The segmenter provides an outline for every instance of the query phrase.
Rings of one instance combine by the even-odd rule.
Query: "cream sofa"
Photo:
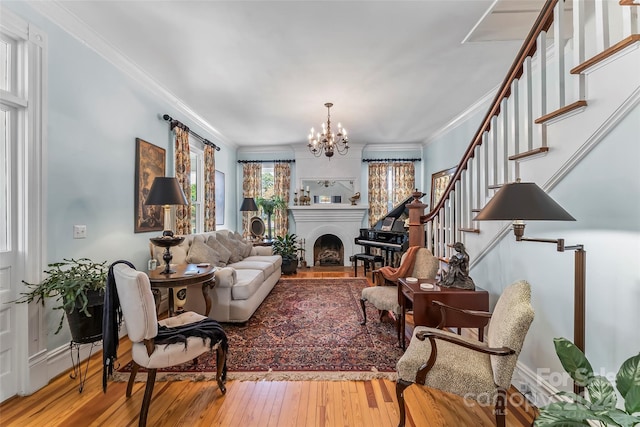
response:
[[[185,236],[185,240],[178,246],[171,248],[172,264],[208,262],[218,267],[215,273],[215,287],[208,290],[212,301],[209,317],[220,322],[244,322],[248,320],[273,288],[281,276],[282,257],[278,255],[272,255],[271,247],[253,246],[247,242],[228,244],[228,241],[239,241],[241,236],[228,230],[222,230]],[[200,286],[189,286],[187,290],[187,296],[184,309],[204,314],[205,304]],[[163,248],[152,246],[152,254],[159,262],[160,266],[164,265],[162,258]],[[235,245],[236,250],[227,261],[224,249],[219,248],[221,244],[227,248]]]

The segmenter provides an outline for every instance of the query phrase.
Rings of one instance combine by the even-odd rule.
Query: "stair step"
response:
[[[494,185],[490,185],[489,184],[488,189],[492,190],[496,189],[500,189],[501,188],[503,184],[492,184]]]
[[[483,209],[479,208],[475,208],[470,210],[472,211],[470,212],[474,213],[478,213]]]
[[[640,40],[640,34],[633,34],[610,47],[602,52],[598,54],[581,64],[577,66],[570,71],[571,74],[580,74],[594,65],[602,61],[629,46]]]
[[[460,228],[459,231],[464,232],[474,233],[478,234],[480,233],[480,229],[472,228]]]
[[[555,119],[575,110],[586,107],[588,103],[584,100],[580,100],[565,106],[550,113],[540,117],[533,122],[536,124],[542,124],[553,119]]]
[[[511,156],[508,157],[508,160],[520,160],[529,157],[548,152],[549,151],[549,147],[544,146],[546,147],[541,147],[531,150],[524,152]]]

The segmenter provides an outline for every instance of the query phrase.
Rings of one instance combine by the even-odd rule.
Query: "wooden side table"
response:
[[[169,304],[169,316],[174,316],[174,288],[199,285],[202,287],[202,292],[205,303],[205,311],[204,315],[208,316],[212,305],[211,299],[209,295],[208,289],[215,287],[215,282],[214,277],[216,268],[213,266],[200,267],[196,264],[180,264],[175,266],[175,272],[170,274],[163,274],[163,269],[159,268],[148,272],[150,283],[156,299],[156,309],[158,309],[160,301],[159,288],[168,288]]]
[[[441,316],[439,307],[433,305],[431,301],[439,301],[445,304],[459,308],[472,310],[489,311],[489,295],[487,291],[478,287],[474,290],[441,287],[435,284],[437,279],[419,279],[417,283],[408,283],[404,278],[400,278],[398,286],[398,297],[401,310],[400,317],[401,347],[405,350],[406,334],[406,323],[405,314],[408,307],[413,306],[414,326],[422,326],[435,327],[440,324]],[[445,327],[466,328],[479,328],[479,338],[482,342],[484,327],[488,324],[489,318],[480,319],[459,313],[448,313]],[[433,285],[433,289],[425,290],[420,289],[420,283],[428,283]]]

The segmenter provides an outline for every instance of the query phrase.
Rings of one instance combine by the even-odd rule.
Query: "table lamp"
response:
[[[253,197],[245,197],[241,205],[240,210],[242,212],[252,212],[258,211],[258,208],[255,201]],[[248,236],[251,234],[249,230],[247,230]],[[247,227],[249,227],[249,224],[247,224]]]
[[[145,201],[145,205],[162,205],[164,213],[164,229],[162,237],[150,238],[151,242],[158,246],[166,248],[163,257],[166,265],[162,274],[171,274],[176,271],[170,269],[170,262],[172,258],[170,247],[177,245],[184,241],[184,237],[175,237],[172,228],[170,210],[172,205],[187,205],[188,203],[184,193],[176,177],[156,177],[153,182],[148,195]]]
[[[512,220],[514,233],[517,241],[543,242],[556,244],[558,253],[567,250],[575,250],[574,301],[574,343],[584,354],[585,348],[585,298],[586,276],[586,252],[583,245],[566,246],[563,239],[541,239],[524,237],[525,220],[568,221],[576,220],[539,187],[534,183],[523,183],[519,181],[503,185],[474,219],[474,221],[493,220]],[[581,392],[580,387],[574,386],[576,393]]]

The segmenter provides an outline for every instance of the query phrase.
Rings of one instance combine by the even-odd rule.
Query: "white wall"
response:
[[[141,138],[166,150],[167,172],[171,175],[173,168],[172,136],[167,123],[159,117],[165,113],[182,120],[184,114],[157,94],[151,93],[85,45],[21,2],[3,2],[2,7],[7,7],[23,18],[43,29],[49,36],[48,91],[48,156],[45,160],[47,172],[46,221],[47,262],[54,262],[66,258],[88,257],[98,261],[130,260],[139,268],[144,268],[148,255],[148,239],[158,233],[134,233],[134,196],[135,138]],[[222,148],[216,155],[216,167],[226,175],[227,198],[232,202],[226,204],[225,218],[227,222],[222,228],[236,228],[235,172],[235,148],[216,141]],[[47,311],[48,337],[46,348],[53,349],[68,343],[71,336],[66,329],[57,335],[52,335],[57,325],[58,313]],[[72,239],[73,224],[87,225],[87,239]],[[204,130],[192,127],[199,135],[208,136]]]
[[[576,222],[532,222],[527,225],[525,236],[554,239],[564,238],[567,245],[584,244],[587,254],[586,353],[596,371],[614,375],[623,361],[640,350],[640,333],[637,328],[637,308],[640,304],[640,179],[639,159],[640,111],[632,76],[619,80],[624,83],[611,84],[620,73],[625,73],[634,57],[626,56],[590,75],[587,101],[591,104],[584,112],[552,125],[549,129],[551,153],[546,157],[531,160],[521,166],[524,180],[533,180],[543,187],[582,145],[597,137],[599,142],[548,193],[576,218]],[[574,252],[558,253],[552,244],[515,241],[511,231],[473,266],[470,273],[477,285],[489,290],[493,305],[504,288],[516,280],[527,279],[533,286],[533,303],[536,314],[520,358],[525,367],[547,379],[549,372],[563,372],[553,349],[553,338],[562,336],[573,340],[573,312]],[[459,124],[428,143],[424,148],[425,176],[456,163],[475,132],[480,117],[469,114],[468,125]],[[480,235],[468,237],[472,259],[478,256],[476,242],[494,234],[504,223],[482,222]],[[553,387],[569,389],[570,384],[552,383]],[[616,121],[611,129],[605,129],[605,121]],[[454,156],[444,164],[447,152]]]
[[[624,360],[640,351],[640,333],[637,328],[637,312],[640,302],[640,182],[638,134],[640,136],[640,106],[631,111],[549,194],[576,218],[577,222],[530,222],[526,227],[525,236],[555,239],[564,238],[567,245],[584,244],[587,252],[586,353],[596,371],[615,373]],[[477,284],[485,284],[495,296],[508,284],[519,279],[529,280],[533,288],[533,303],[536,315],[519,360],[533,370],[548,369],[563,372],[553,349],[552,338],[561,336],[573,340],[573,316],[574,252],[558,253],[552,244],[525,242],[516,242],[510,233],[470,272]]]

